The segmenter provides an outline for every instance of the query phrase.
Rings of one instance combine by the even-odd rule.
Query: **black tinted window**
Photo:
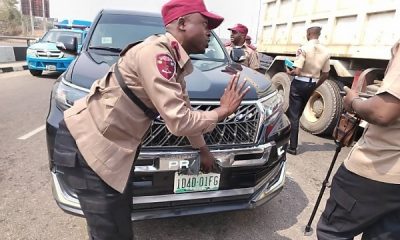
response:
[[[165,29],[161,18],[145,16],[114,14],[106,14],[101,17],[94,31],[90,41],[89,47],[100,47],[123,48],[130,43],[143,40],[151,35],[159,33],[164,33]]]

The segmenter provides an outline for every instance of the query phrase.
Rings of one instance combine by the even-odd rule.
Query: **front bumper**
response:
[[[61,71],[65,71],[73,60],[75,58],[47,58],[31,57],[27,57],[26,62],[27,60],[28,69],[37,70],[58,71],[63,72]]]
[[[138,220],[172,217],[199,214],[246,209],[252,209],[265,203],[277,195],[282,189],[285,182],[286,165],[286,161],[281,161],[254,187],[225,190],[179,194],[169,194],[153,196],[143,196],[133,197],[133,201],[134,209],[131,216],[133,221]],[[79,202],[75,195],[70,193],[65,186],[61,178],[59,173],[52,172],[52,188],[55,199],[60,208],[69,213],[82,216],[83,212],[81,211]]]

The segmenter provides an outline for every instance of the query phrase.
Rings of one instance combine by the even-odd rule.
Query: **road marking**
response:
[[[45,129],[45,125],[43,125],[34,130],[18,138],[20,140],[25,140],[42,131]]]

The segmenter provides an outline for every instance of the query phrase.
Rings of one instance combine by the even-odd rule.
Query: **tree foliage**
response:
[[[17,9],[17,4],[20,3],[16,0],[0,0],[0,35],[16,35],[21,33],[22,29],[22,16],[21,12]]]

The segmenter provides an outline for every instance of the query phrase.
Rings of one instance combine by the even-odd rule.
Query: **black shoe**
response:
[[[288,153],[292,155],[297,155],[297,149],[296,148],[292,148],[288,147],[286,151]]]

